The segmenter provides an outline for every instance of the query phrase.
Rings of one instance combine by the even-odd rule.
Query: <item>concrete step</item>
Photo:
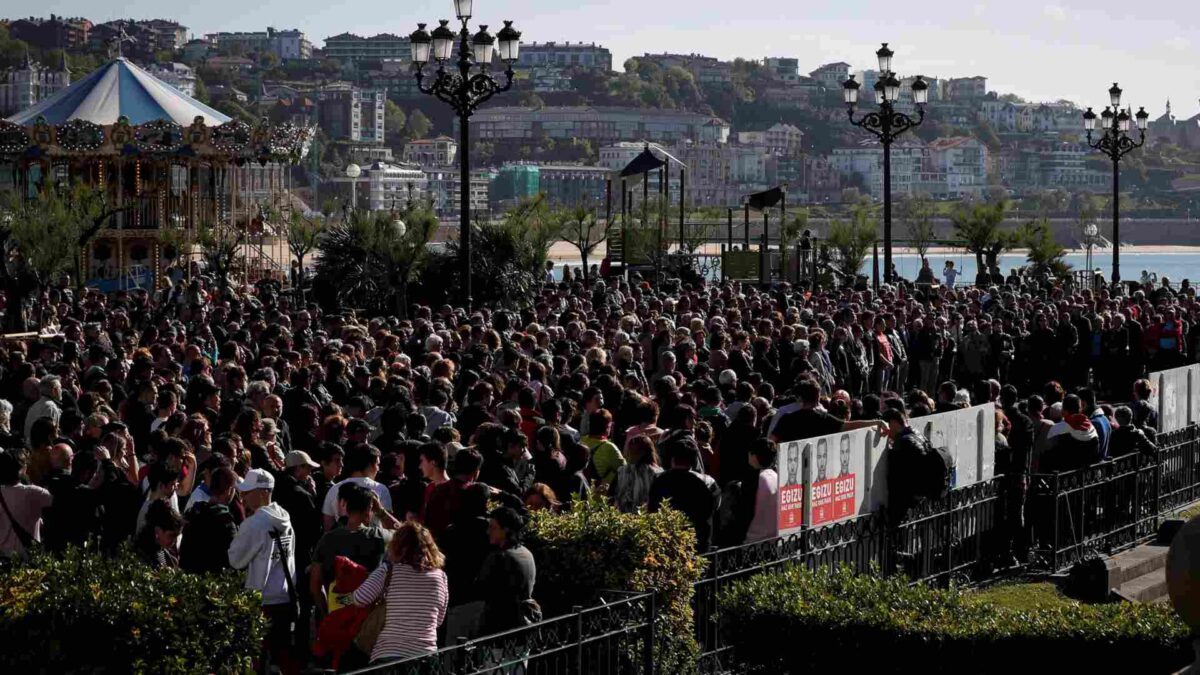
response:
[[[1169,546],[1155,543],[1143,545],[1108,558],[1105,562],[1108,573],[1108,588],[1118,588],[1127,582],[1143,576],[1149,573],[1165,568]]]
[[[1117,595],[1129,601],[1145,603],[1153,603],[1168,597],[1165,569],[1159,568],[1143,575],[1127,581],[1114,591]]]

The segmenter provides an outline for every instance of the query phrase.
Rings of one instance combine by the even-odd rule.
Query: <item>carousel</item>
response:
[[[249,283],[268,275],[286,283],[286,225],[268,216],[293,207],[289,168],[305,156],[313,135],[312,127],[264,120],[252,126],[221,113],[189,97],[124,58],[117,58],[49,99],[0,122],[0,183],[30,196],[47,184],[86,184],[102,192],[111,212],[83,245],[80,268],[85,284],[106,291],[133,288],[152,289],[192,271],[191,259],[201,229],[233,235],[239,243],[238,265]]]

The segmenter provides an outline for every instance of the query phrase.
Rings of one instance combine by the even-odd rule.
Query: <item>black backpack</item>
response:
[[[917,448],[920,456],[919,467],[919,474],[915,494],[928,500],[940,500],[947,496],[953,483],[956,464],[953,457],[946,448],[936,448],[925,438],[914,431],[910,436]]]

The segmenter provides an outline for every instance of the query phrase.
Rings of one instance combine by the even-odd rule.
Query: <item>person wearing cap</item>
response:
[[[313,471],[321,469],[319,465],[304,451],[292,451],[284,458],[284,469],[277,474],[277,482],[274,494],[275,501],[288,513],[296,533],[295,568],[301,574],[308,567],[312,551],[323,531],[321,514],[316,495],[316,486],[312,476]],[[303,628],[307,626],[307,614],[312,602],[305,589],[300,590],[301,602],[301,618],[299,625]]]
[[[246,572],[244,588],[261,593],[263,609],[269,623],[265,644],[273,661],[285,675],[298,674],[300,665],[291,648],[292,623],[297,619],[296,601],[295,532],[288,512],[271,499],[276,482],[270,473],[262,469],[250,469],[236,487],[247,510],[251,513],[239,528],[228,549],[229,566]]]

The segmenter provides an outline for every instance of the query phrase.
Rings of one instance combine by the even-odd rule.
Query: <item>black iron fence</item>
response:
[[[915,583],[969,583],[986,579],[1009,552],[1013,525],[1002,519],[1012,486],[1001,477],[952,491],[946,499],[915,509],[904,523],[890,523],[884,511],[785,536],[706,553],[704,577],[694,585],[693,611],[702,673],[725,673],[731,670],[731,648],[722,633],[719,601],[722,589],[730,583],[789,564],[802,564],[810,569],[845,564],[860,573],[885,574],[902,573]],[[1034,567],[1057,572],[1095,552],[1113,553],[1153,538],[1164,517],[1200,497],[1200,429],[1195,425],[1159,435],[1156,455],[1127,455],[1076,471],[1031,477],[1026,504],[1026,529],[1035,558]],[[655,607],[653,593],[609,595],[610,601],[502,634],[462,642],[428,656],[358,671],[375,675],[461,675],[654,674]]]
[[[465,640],[431,654],[367,668],[353,672],[374,675],[614,675],[634,674],[652,675],[655,614],[655,593],[606,592],[611,600],[590,608],[577,608],[572,612],[507,632],[471,640]]]
[[[1200,451],[1197,427],[1193,425],[1176,431],[1159,434],[1157,441],[1159,448],[1155,455],[1129,454],[1073,471],[1032,476],[1027,507],[1037,563],[1052,571],[1060,570],[1095,554],[1112,554],[1152,539],[1165,516],[1200,497],[1200,477],[1197,456]]]

